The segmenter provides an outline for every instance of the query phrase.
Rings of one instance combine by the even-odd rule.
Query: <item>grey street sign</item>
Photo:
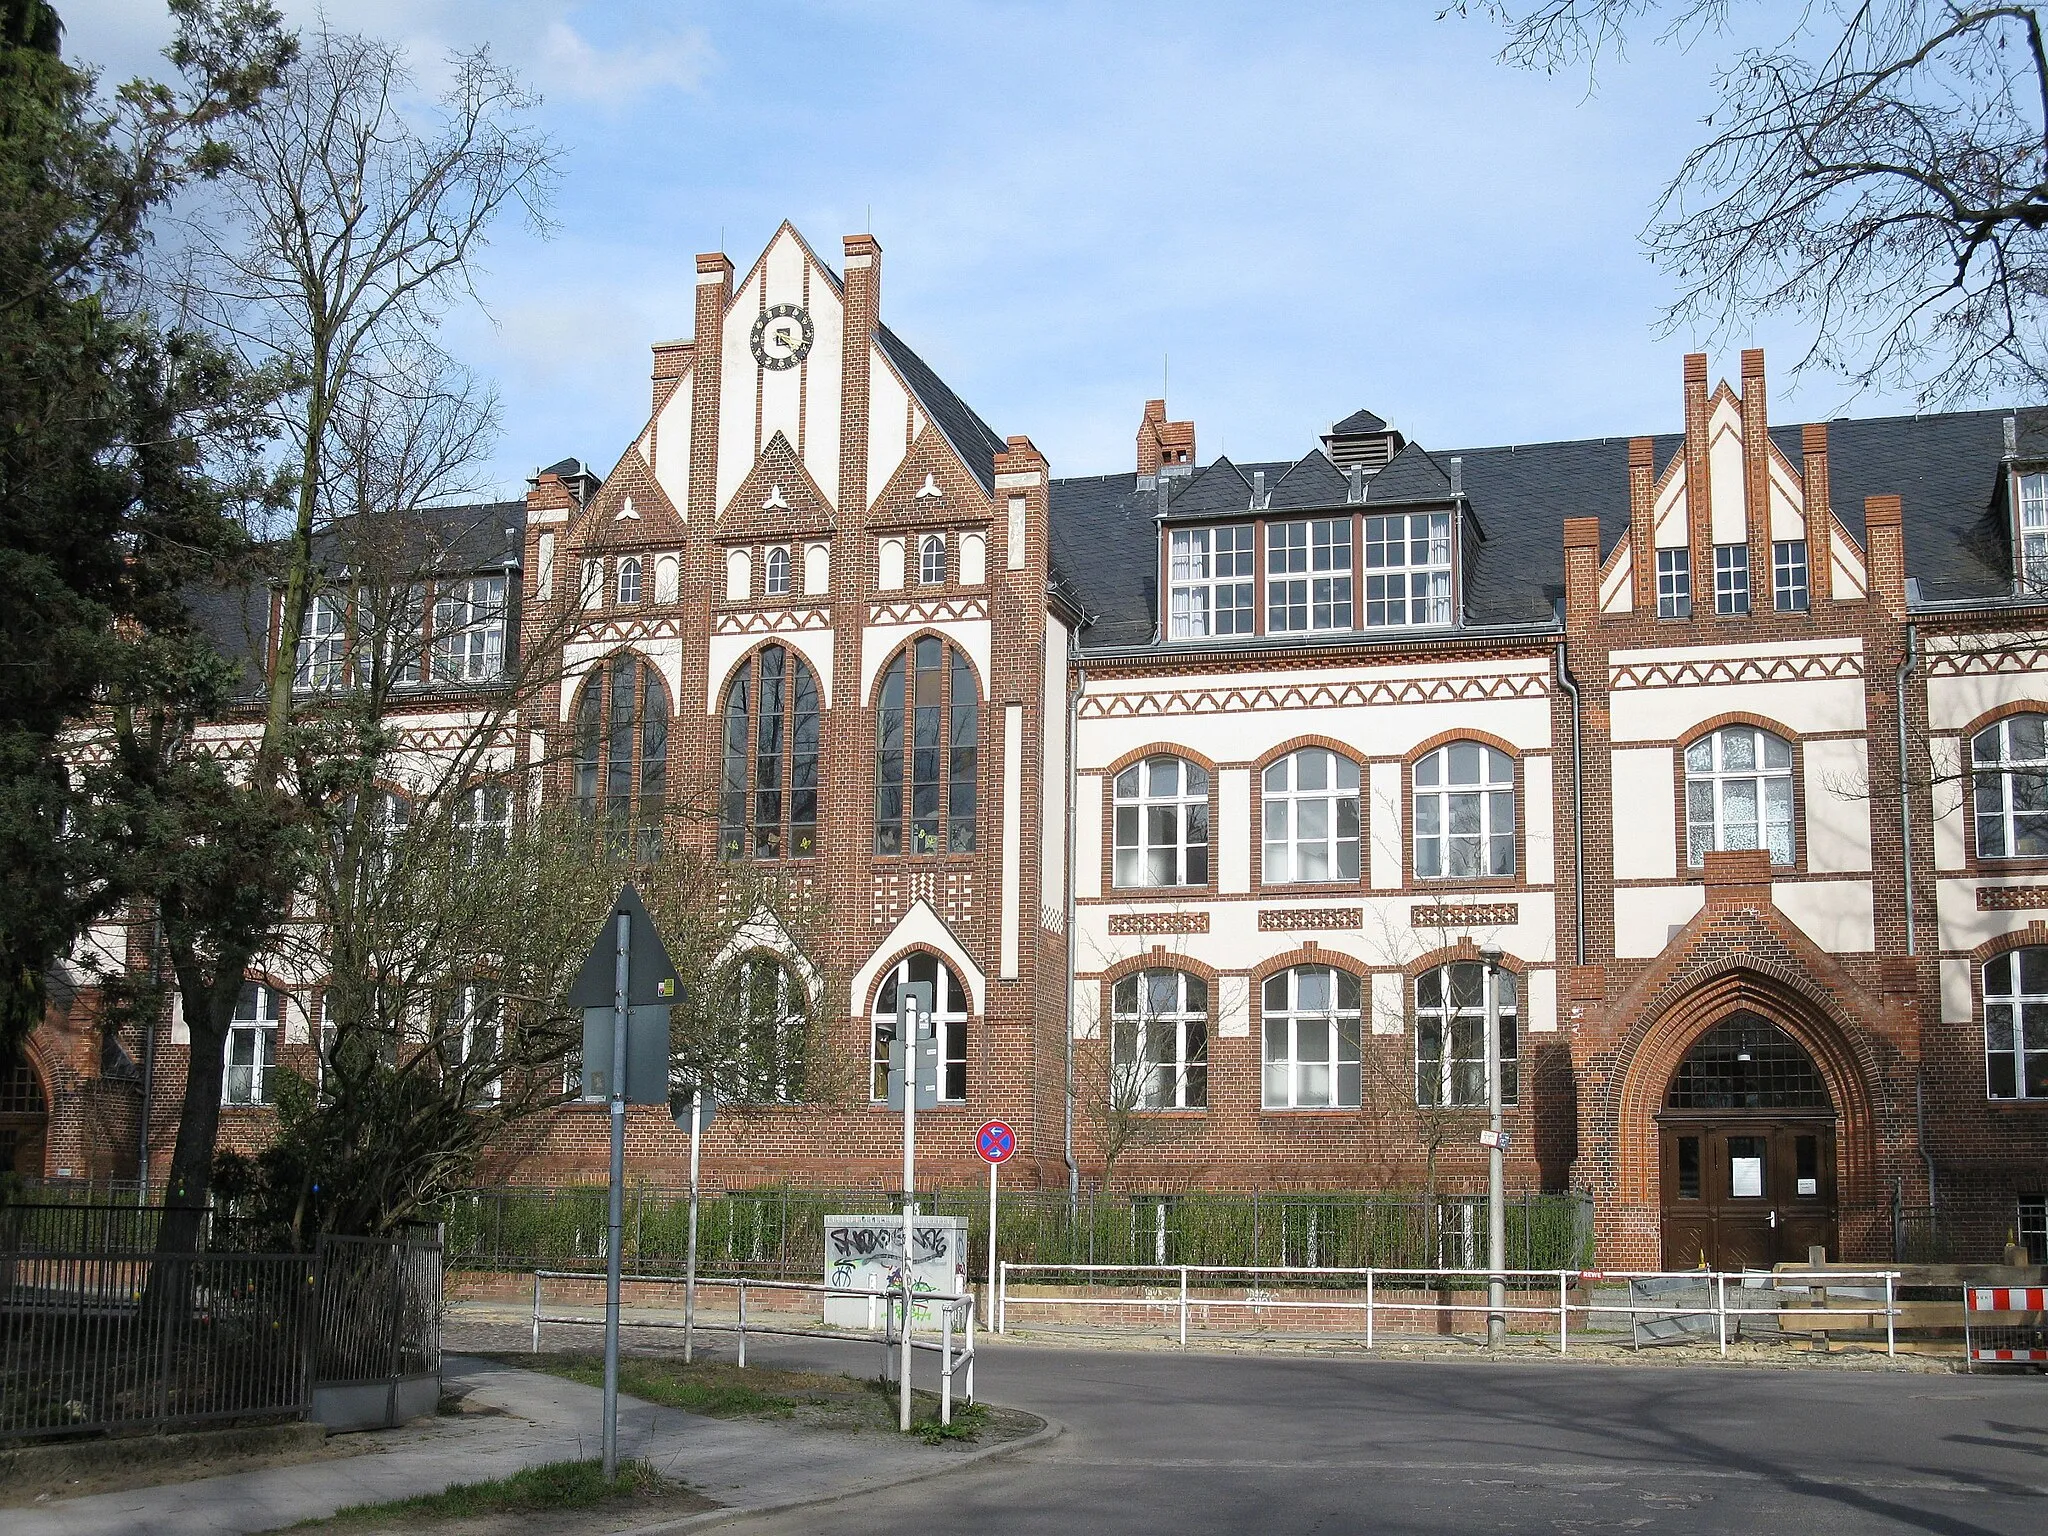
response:
[[[665,1104],[669,1099],[670,1007],[665,1005],[630,1007],[627,1020],[626,1103],[637,1104]],[[612,1090],[611,1063],[615,1026],[615,1011],[610,1004],[583,1009],[583,1064],[582,1097],[592,1100],[608,1099]]]
[[[617,917],[626,915],[631,923],[627,999],[629,1005],[672,1005],[680,1001],[680,987],[676,971],[634,886],[626,883],[565,1000],[570,1008],[612,1008],[615,1004],[615,971],[617,951]]]
[[[679,1129],[689,1131],[692,1123],[692,1085],[684,1084],[670,1093],[668,1099],[673,1118]],[[717,1101],[715,1093],[707,1087],[702,1093],[700,1129],[708,1129],[714,1120]]]
[[[916,1090],[915,1106],[920,1109],[935,1108],[939,1100],[939,1043],[932,1025],[934,990],[930,983],[908,983],[900,986],[897,1033],[889,1048],[888,1108],[899,1111],[904,1108],[904,1082],[914,1075]],[[915,1074],[906,1071],[906,1054],[914,1058]],[[916,1024],[917,1039],[909,1041],[912,1020]]]

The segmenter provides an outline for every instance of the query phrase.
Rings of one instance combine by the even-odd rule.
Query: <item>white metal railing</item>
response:
[[[1179,1347],[1186,1349],[1191,1305],[1206,1309],[1354,1311],[1362,1315],[1366,1348],[1375,1348],[1379,1313],[1474,1313],[1554,1319],[1559,1352],[1568,1353],[1572,1316],[1625,1315],[1631,1318],[1715,1317],[1721,1355],[1727,1355],[1729,1340],[1728,1285],[1756,1286],[1824,1293],[1830,1288],[1864,1289],[1882,1282],[1884,1304],[1816,1316],[1884,1315],[1888,1357],[1896,1355],[1897,1271],[1638,1271],[1506,1270],[1499,1272],[1512,1299],[1497,1310],[1486,1301],[1454,1302],[1443,1299],[1443,1291],[1485,1291],[1494,1272],[1483,1269],[1400,1269],[1257,1266],[1094,1265],[1004,1262],[1000,1268],[994,1317],[996,1333],[1006,1333],[1008,1308],[1033,1306],[1159,1309],[1170,1305],[1177,1312]],[[1075,1295],[1021,1296],[1011,1294],[1012,1277],[1031,1274],[1177,1277],[1177,1295],[1132,1297]],[[1221,1276],[1249,1282],[1267,1278],[1308,1284],[1349,1279],[1364,1298],[1283,1299],[1268,1295],[1218,1296],[1203,1293],[1228,1284]],[[1633,1298],[1636,1281],[1684,1281],[1707,1288],[1713,1305],[1691,1307]],[[1588,1285],[1629,1284],[1632,1295],[1628,1305],[1572,1300],[1571,1291]],[[1737,1317],[1753,1309],[1736,1308]]]
[[[622,1327],[733,1332],[738,1338],[738,1366],[745,1368],[748,1335],[879,1341],[882,1347],[884,1380],[896,1380],[898,1321],[905,1308],[904,1289],[896,1285],[879,1290],[858,1290],[821,1284],[740,1277],[698,1275],[696,1288],[721,1287],[737,1291],[737,1322],[706,1322],[687,1313],[683,1321],[628,1316],[621,1306]],[[950,1425],[955,1372],[964,1373],[964,1402],[975,1401],[975,1299],[971,1294],[954,1297],[919,1291],[910,1299],[910,1347],[941,1356],[941,1423]],[[869,1321],[867,1328],[796,1326],[748,1319],[748,1290],[809,1293],[844,1299],[867,1298]],[[539,1352],[543,1325],[603,1327],[604,1317],[544,1312],[544,1281],[551,1279],[589,1282],[603,1278],[583,1271],[534,1271],[530,1350]],[[915,1308],[927,1308],[940,1314],[939,1339],[920,1341],[915,1332]],[[621,1275],[622,1284],[686,1287],[685,1276]]]

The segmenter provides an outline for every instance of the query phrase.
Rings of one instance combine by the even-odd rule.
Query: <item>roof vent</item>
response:
[[[1450,492],[1453,497],[1462,497],[1464,493],[1462,481],[1462,457],[1452,456],[1449,460],[1449,470]]]
[[[1335,424],[1321,437],[1326,453],[1339,468],[1361,467],[1367,476],[1376,473],[1387,465],[1405,444],[1405,437],[1369,410],[1358,410]]]
[[[1159,476],[1156,481],[1158,508],[1158,513],[1163,516],[1169,509],[1171,494],[1171,480],[1164,476]]]
[[[1359,503],[1365,501],[1365,472],[1362,465],[1354,464],[1347,468],[1347,503]]]
[[[1253,483],[1251,507],[1255,509],[1265,509],[1269,504],[1269,497],[1266,488],[1266,475],[1264,470],[1254,470],[1253,475]]]
[[[2009,414],[2003,418],[2002,428],[2003,432],[2003,454],[2006,459],[2017,458],[2016,417]]]

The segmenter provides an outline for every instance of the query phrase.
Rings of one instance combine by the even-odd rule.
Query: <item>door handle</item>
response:
[[[1769,1213],[1769,1224],[1774,1229],[1778,1226],[1778,1214],[1773,1208]]]

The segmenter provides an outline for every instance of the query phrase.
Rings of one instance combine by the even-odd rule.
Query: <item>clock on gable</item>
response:
[[[779,371],[793,367],[807,355],[813,342],[814,330],[811,318],[802,307],[789,303],[778,303],[765,309],[752,327],[751,349],[756,360],[765,368]]]

